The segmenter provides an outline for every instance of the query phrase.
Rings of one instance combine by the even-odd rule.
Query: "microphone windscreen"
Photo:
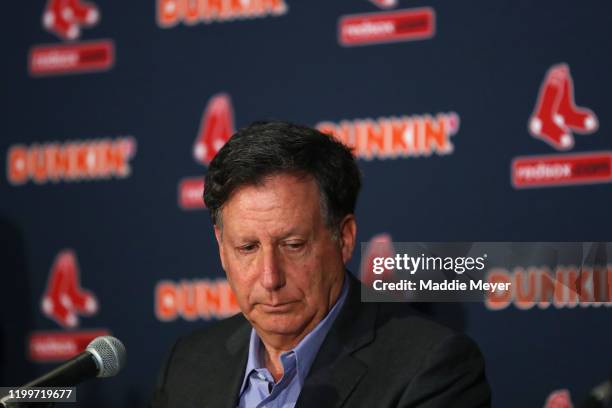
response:
[[[100,377],[110,377],[115,375],[122,370],[126,362],[126,351],[124,346],[121,341],[114,337],[110,336],[100,336],[91,341],[86,350],[90,352],[95,358],[98,364],[99,372],[97,376]]]

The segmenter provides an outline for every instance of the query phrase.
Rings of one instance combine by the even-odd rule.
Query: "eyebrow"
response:
[[[285,232],[279,236],[274,238],[275,241],[281,241],[286,239],[292,236],[296,235],[303,239],[307,238],[309,235],[309,233],[302,231],[298,231],[299,227],[295,227]],[[257,242],[261,241],[257,238],[249,235],[245,235],[244,237],[238,237],[231,243],[238,246],[243,245],[247,243]]]

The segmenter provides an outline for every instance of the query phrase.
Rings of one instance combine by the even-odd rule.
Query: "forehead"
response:
[[[270,224],[281,230],[283,226],[290,227],[297,223],[301,224],[317,222],[321,217],[320,194],[318,185],[313,177],[281,173],[269,176],[256,185],[246,185],[238,187],[230,196],[221,210],[223,226],[233,228],[244,226],[248,224]]]

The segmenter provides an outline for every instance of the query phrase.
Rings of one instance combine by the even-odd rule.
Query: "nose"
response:
[[[262,259],[261,284],[267,291],[275,291],[285,286],[285,275],[279,261],[276,251],[272,248],[263,249],[262,254]]]

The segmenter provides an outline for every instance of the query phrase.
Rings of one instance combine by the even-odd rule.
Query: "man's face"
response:
[[[353,215],[345,217],[340,229],[339,237],[334,239],[321,211],[319,187],[311,177],[298,177],[288,174],[269,176],[261,185],[239,187],[230,197],[222,209],[222,229],[215,228],[222,264],[243,313],[261,336],[280,339],[287,338],[301,338],[313,329],[333,305],[341,289],[344,273],[344,265],[352,255],[356,229]]]

